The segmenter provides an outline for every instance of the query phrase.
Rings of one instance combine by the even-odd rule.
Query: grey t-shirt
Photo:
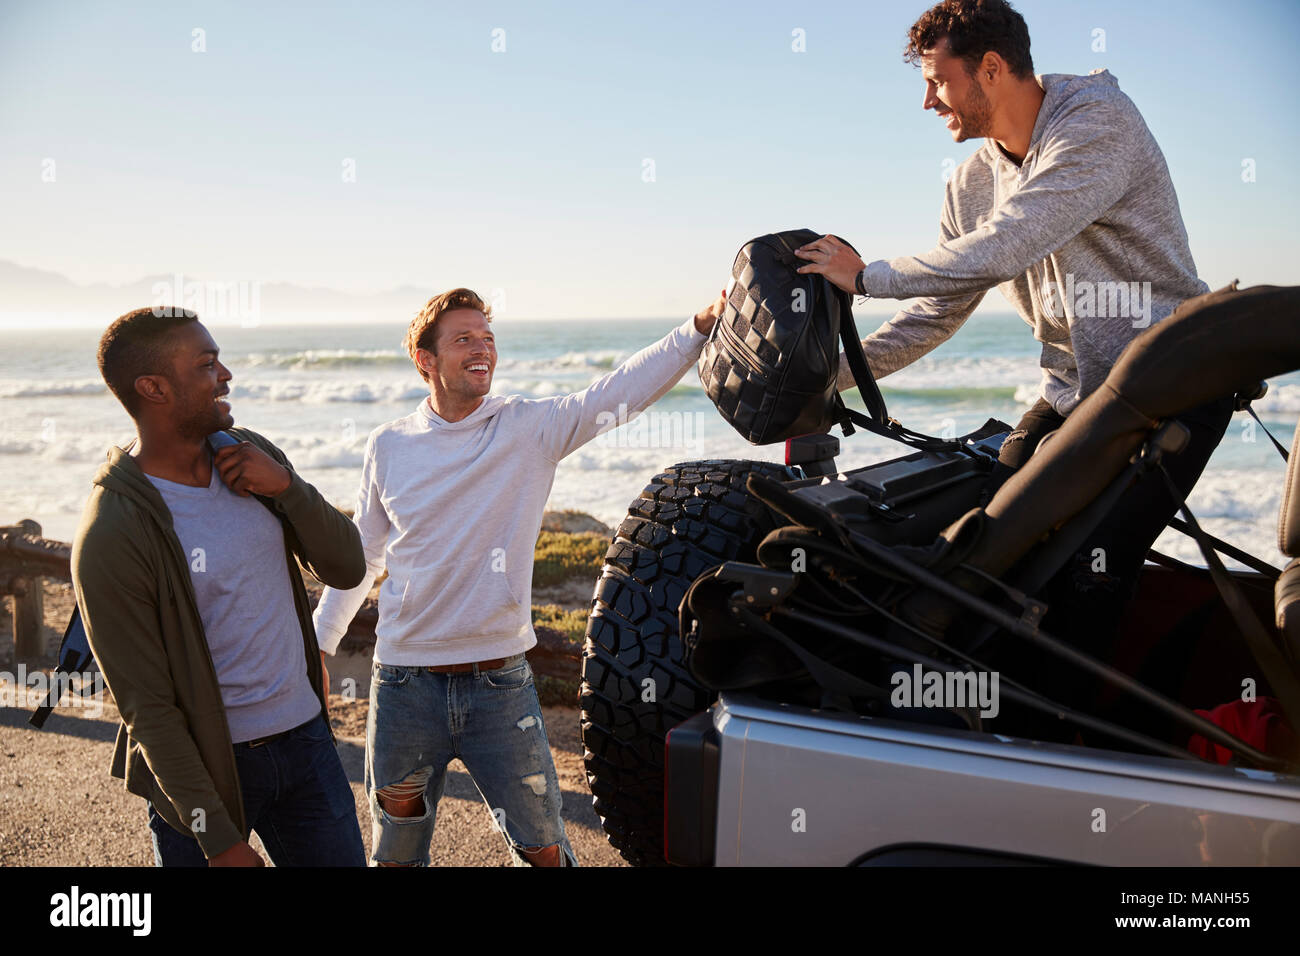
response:
[[[214,466],[209,486],[202,489],[147,475],[160,493],[173,517],[174,529],[187,556],[201,620],[215,668],[233,742],[249,741],[296,727],[321,712],[320,702],[308,681],[302,633],[293,602],[282,529],[278,520],[255,497],[242,498],[228,489]]]

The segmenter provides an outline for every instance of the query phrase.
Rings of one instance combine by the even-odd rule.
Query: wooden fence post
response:
[[[43,639],[44,611],[42,580],[41,575],[31,573],[24,569],[11,574],[3,591],[12,595],[13,613],[13,632],[15,661],[33,661],[42,657],[45,651]],[[18,525],[2,530],[36,538],[41,538],[41,525],[30,519],[24,519]]]

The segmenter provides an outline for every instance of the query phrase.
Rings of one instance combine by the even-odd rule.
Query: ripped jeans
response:
[[[499,669],[450,674],[432,672],[420,666],[372,665],[365,768],[365,781],[372,817],[372,862],[428,865],[437,805],[443,793],[448,763],[455,757],[462,761],[504,835],[516,866],[529,865],[519,851],[560,844],[568,865],[578,865],[565,833],[561,812],[561,795],[530,666],[522,654],[510,658]],[[424,814],[407,817],[390,815],[380,805],[377,792],[396,785],[404,798],[424,793]]]

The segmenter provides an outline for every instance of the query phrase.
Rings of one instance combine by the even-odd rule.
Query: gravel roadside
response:
[[[65,703],[39,731],[28,725],[31,707],[18,707],[0,706],[0,866],[145,866],[154,863],[144,801],[125,790],[121,781],[108,775],[119,715],[109,699],[98,718]],[[583,768],[577,707],[543,707],[543,715],[562,792],[565,829],[581,866],[626,866],[625,862],[608,844],[594,812]],[[433,866],[508,866],[511,862],[500,832],[462,763],[451,764],[431,850]],[[365,700],[350,700],[331,694],[331,713],[342,761],[352,787],[363,840],[370,850],[370,815],[363,788]],[[73,602],[70,585],[47,579],[44,583],[47,661],[51,665]],[[14,699],[12,641],[0,636],[0,700]],[[0,601],[0,635],[11,630],[8,602]],[[252,843],[262,851],[255,834]]]
[[[0,706],[0,866],[145,866],[153,863],[144,801],[128,792],[108,771],[117,725],[117,711],[108,703],[99,718],[65,705],[39,732],[28,725],[29,709]],[[509,866],[510,861],[505,844],[465,768],[458,761],[452,763],[431,849],[431,863],[438,866]],[[563,794],[563,814],[568,835],[581,866],[626,866],[603,836],[583,774],[577,709],[550,706],[542,709]],[[339,753],[352,786],[360,827],[368,853],[370,846],[370,816],[362,784],[364,738],[339,736]]]

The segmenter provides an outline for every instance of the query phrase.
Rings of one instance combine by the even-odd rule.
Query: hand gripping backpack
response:
[[[722,415],[749,443],[760,445],[779,442],[795,436],[824,432],[838,423],[849,436],[856,425],[907,444],[934,450],[958,448],[958,443],[933,439],[905,428],[888,416],[882,396],[867,365],[851,312],[851,297],[822,276],[795,271],[808,262],[795,255],[794,250],[821,237],[819,233],[804,228],[761,236],[744,244],[735,257],[727,303],[702,351],[697,369],[707,394]],[[868,414],[847,408],[836,388],[841,341]]]

